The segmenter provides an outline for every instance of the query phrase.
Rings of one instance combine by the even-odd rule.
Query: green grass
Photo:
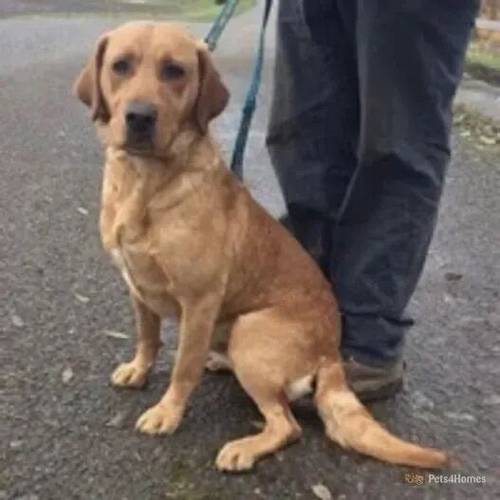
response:
[[[500,86],[500,49],[496,48],[488,48],[487,46],[476,43],[472,43],[468,51],[466,61],[466,70],[474,77],[488,82],[494,85]]]
[[[470,48],[467,55],[469,61],[486,66],[493,69],[500,71],[500,49],[489,49],[486,47],[481,46],[477,44],[471,44]]]
[[[125,0],[93,0],[85,4],[88,10],[76,11],[62,7],[50,12],[36,9],[14,17],[47,17],[60,16],[71,18],[112,16],[115,20],[128,20],[132,18],[155,19],[178,21],[186,21],[212,23],[223,6],[215,4],[215,0],[147,0],[143,3],[137,3]],[[237,15],[255,6],[256,0],[240,0],[235,13]],[[30,0],[36,5],[37,0]]]
[[[221,10],[222,5],[217,5],[214,0],[147,0],[143,3],[139,3],[129,2],[125,0],[113,0],[113,1],[134,6],[134,7],[147,9],[152,8],[158,13],[163,13],[167,16],[174,16],[195,21],[212,21]],[[256,0],[240,0],[236,12],[236,15],[254,6]]]

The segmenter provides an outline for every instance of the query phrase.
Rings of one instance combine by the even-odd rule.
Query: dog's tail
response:
[[[376,421],[372,417],[347,385],[345,378],[342,362],[330,359],[323,362],[318,371],[315,399],[320,415],[324,422],[327,436],[345,448],[351,448],[359,452],[390,463],[428,468],[441,468],[447,466],[449,462],[448,456],[445,452],[435,449],[421,447],[398,438],[390,433]]]

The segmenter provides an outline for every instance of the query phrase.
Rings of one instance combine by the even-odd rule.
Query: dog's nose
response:
[[[157,110],[155,106],[149,103],[137,102],[132,102],[127,106],[125,118],[129,132],[135,135],[142,136],[147,136],[151,134],[154,128],[157,118]]]

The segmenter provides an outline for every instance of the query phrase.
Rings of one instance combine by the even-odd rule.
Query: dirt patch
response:
[[[467,61],[465,67],[466,72],[470,74],[473,78],[481,80],[486,82],[492,85],[500,87],[500,71],[480,63],[476,63],[471,61]]]
[[[479,149],[492,148],[500,149],[500,126],[492,120],[462,104],[455,106],[454,125],[457,129],[460,136],[472,143]]]

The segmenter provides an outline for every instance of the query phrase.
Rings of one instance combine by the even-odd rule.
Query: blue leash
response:
[[[231,19],[240,0],[226,0],[223,7],[221,11],[215,20],[209,32],[205,38],[205,42],[207,45],[210,51],[214,51],[216,47],[218,41],[229,20]]]
[[[261,83],[264,58],[265,38],[265,34],[272,5],[272,0],[265,0],[265,5],[259,38],[259,42],[251,82],[247,92],[243,109],[240,123],[234,147],[230,168],[241,180],[243,176],[243,160],[250,127],[256,107],[257,95]],[[224,28],[234,12],[239,0],[226,0],[224,7],[215,21],[205,40],[210,50],[214,50]]]

